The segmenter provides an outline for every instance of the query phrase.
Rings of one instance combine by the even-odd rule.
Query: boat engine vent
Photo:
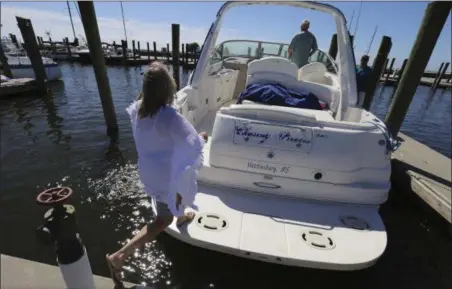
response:
[[[335,243],[334,243],[332,238],[324,233],[318,231],[312,230],[307,230],[309,231],[302,232],[301,236],[303,241],[307,244],[317,249],[330,250],[334,248],[335,247]]]
[[[196,219],[196,224],[200,227],[206,230],[211,231],[221,231],[227,228],[228,224],[227,220],[223,217],[217,214],[213,213],[204,213],[199,215]]]

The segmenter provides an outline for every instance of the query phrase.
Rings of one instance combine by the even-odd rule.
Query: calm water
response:
[[[141,78],[141,68],[107,68],[120,130],[119,144],[111,143],[107,135],[92,66],[62,65],[64,81],[51,86],[52,95],[46,98],[30,96],[0,101],[1,157],[0,185],[1,189],[1,253],[48,263],[55,264],[55,255],[51,247],[45,247],[35,240],[34,229],[41,224],[45,208],[35,204],[35,197],[42,189],[60,184],[72,187],[75,191],[71,203],[76,206],[80,232],[87,248],[94,273],[106,276],[108,271],[104,262],[105,254],[114,251],[145,223],[152,220],[148,199],[141,193],[136,168],[136,154],[125,109],[135,98],[139,90]],[[397,192],[391,192],[391,198],[380,210],[388,231],[388,246],[385,254],[374,267],[358,272],[334,272],[286,267],[242,259],[189,246],[164,234],[126,263],[126,279],[137,283],[152,284],[160,288],[270,288],[448,288],[451,282],[450,239],[414,206],[402,199]],[[430,96],[428,88],[419,87],[401,131],[451,157],[451,93],[440,91]],[[392,87],[377,90],[371,110],[383,118],[391,100]],[[182,73],[182,82],[186,81],[187,75]]]

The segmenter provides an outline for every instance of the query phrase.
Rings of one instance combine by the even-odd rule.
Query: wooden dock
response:
[[[59,289],[66,288],[59,267],[28,260],[1,254],[1,289],[34,289],[38,288],[55,289]],[[110,278],[94,275],[94,280],[96,289],[114,289],[113,281]],[[140,286],[124,282],[125,287],[129,289],[133,288],[138,289],[153,289],[151,287]]]
[[[396,86],[398,77],[389,77],[386,82],[386,76],[380,78],[380,83],[382,83],[389,86]],[[428,86],[432,86],[434,82],[435,78],[426,77],[422,77],[420,82],[419,85]],[[452,83],[446,81],[448,80],[444,79],[438,84],[438,88],[447,89],[448,89],[452,88]]]
[[[402,143],[400,147],[392,156],[392,174],[391,178],[393,186],[397,187],[399,192],[412,192],[441,216],[450,224],[451,218],[451,159],[439,153],[425,145],[399,132],[399,138]]]

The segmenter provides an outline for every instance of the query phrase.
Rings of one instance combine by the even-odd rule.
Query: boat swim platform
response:
[[[67,288],[62,277],[59,267],[37,262],[1,254],[1,288],[4,289],[54,289],[60,289]],[[95,275],[93,276],[96,289],[116,289],[112,280],[113,279]],[[124,282],[125,289],[154,289],[151,287],[147,287]]]
[[[429,207],[424,206],[428,211],[435,210],[450,226],[451,220],[451,159],[400,132],[397,137],[402,144],[397,151],[392,154],[392,173],[391,177],[392,185],[397,189],[397,193],[404,193],[408,192],[412,195],[417,196],[416,201],[420,201]],[[452,232],[449,225],[449,234]]]

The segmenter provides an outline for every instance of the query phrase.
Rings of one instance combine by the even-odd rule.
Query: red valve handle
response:
[[[47,205],[51,205],[55,204],[60,203],[69,198],[72,194],[72,189],[68,187],[54,187],[56,188],[51,188],[42,192],[37,196],[36,200],[38,204]]]

